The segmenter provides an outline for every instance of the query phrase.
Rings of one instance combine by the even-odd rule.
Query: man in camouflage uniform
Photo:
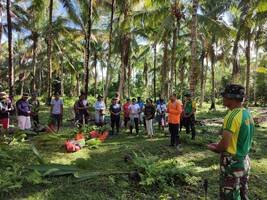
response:
[[[221,154],[220,163],[220,200],[248,200],[248,183],[250,167],[250,160],[248,154],[252,143],[252,139],[254,134],[254,124],[253,119],[251,115],[247,109],[243,108],[242,103],[245,93],[244,95],[245,88],[239,85],[232,84],[227,86],[222,94],[223,98],[223,103],[229,110],[228,114],[224,118],[223,130],[223,134],[222,138],[220,142],[216,144],[209,144],[208,147],[210,150]]]

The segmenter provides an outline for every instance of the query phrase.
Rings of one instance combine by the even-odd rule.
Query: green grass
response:
[[[219,160],[218,155],[211,152],[206,149],[206,144],[217,141],[219,137],[217,133],[220,128],[220,125],[212,125],[198,126],[197,131],[198,135],[196,141],[191,141],[189,136],[182,131],[181,136],[183,151],[179,152],[168,147],[169,142],[169,138],[164,136],[164,133],[157,131],[156,137],[152,139],[148,139],[145,135],[137,136],[132,136],[125,132],[116,137],[110,138],[96,149],[92,150],[86,147],[75,153],[66,153],[63,146],[64,140],[71,137],[75,132],[71,126],[69,120],[64,120],[64,128],[60,132],[59,140],[48,144],[42,141],[42,136],[31,139],[23,143],[17,143],[8,147],[10,152],[15,155],[19,155],[16,165],[26,166],[30,164],[37,164],[37,159],[31,151],[29,143],[34,143],[39,152],[46,162],[64,164],[76,166],[82,169],[93,171],[111,171],[126,172],[134,170],[133,165],[124,162],[124,155],[134,152],[138,154],[155,155],[159,157],[163,163],[174,159],[181,163],[193,163],[195,172],[202,180],[207,179],[209,183],[208,194],[208,199],[213,200],[218,198],[218,164]],[[129,182],[128,177],[123,175],[115,176],[111,176],[99,177],[81,182],[74,182],[77,180],[71,176],[54,177],[46,178],[49,183],[33,184],[25,183],[22,188],[9,190],[8,192],[0,192],[0,199],[43,199],[47,200],[90,199],[168,199],[171,197],[175,199],[189,200],[204,199],[204,192],[201,181],[196,186],[176,185],[172,188],[167,190],[163,188],[151,189],[147,189],[136,184]],[[267,199],[267,193],[263,186],[266,185],[267,175],[267,147],[266,143],[267,139],[266,131],[267,125],[263,124],[262,126],[257,128],[255,134],[254,143],[251,154],[252,166],[250,181],[250,199],[257,200]],[[225,110],[219,106],[217,111],[208,112],[204,110],[200,110],[197,115],[198,119],[213,118],[219,118],[225,116]],[[47,110],[44,108],[40,114],[43,123],[48,121]],[[71,107],[64,113],[69,115],[65,119],[69,119],[72,117],[70,113]]]

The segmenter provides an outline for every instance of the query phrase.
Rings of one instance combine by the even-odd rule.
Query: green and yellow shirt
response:
[[[224,130],[228,131],[232,133],[232,137],[229,145],[226,151],[231,154],[238,158],[242,159],[243,158],[247,155],[250,149],[252,143],[252,139],[254,134],[254,122],[252,117],[250,113],[247,109],[243,108],[237,108],[232,110],[228,113],[224,119],[224,123],[223,126]]]
[[[191,100],[185,102],[184,111],[186,114],[191,113],[191,112],[196,110],[196,105],[195,101]]]

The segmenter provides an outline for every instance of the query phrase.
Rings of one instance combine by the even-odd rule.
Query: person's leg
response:
[[[170,139],[170,146],[174,146],[175,143],[174,138],[174,132],[173,128],[174,130],[173,125],[174,124],[170,124],[169,122],[169,131],[171,136]]]
[[[60,123],[61,119],[60,120],[60,115],[56,114],[53,115],[54,122],[54,126],[58,127],[57,128],[56,132],[58,132],[60,127]]]
[[[120,116],[117,116],[116,119],[116,128],[117,134],[119,134],[120,124]]]
[[[143,123],[146,130],[146,121],[144,116],[143,118]]]
[[[178,137],[179,132],[178,134],[179,130],[179,124],[174,124],[173,126],[173,130],[174,144],[176,146],[178,146],[179,142],[178,144],[179,141],[179,137],[178,139],[179,135]]]
[[[130,124],[129,128],[130,130],[130,134],[132,134],[133,127],[135,122],[134,123],[134,118],[132,117],[130,117]]]
[[[25,120],[25,128],[26,130],[31,129],[31,117],[29,116],[27,116]]]
[[[98,127],[99,123],[99,117],[100,117],[98,112],[96,112],[95,115],[95,123]]]
[[[1,120],[1,122],[3,129],[8,129],[9,127],[9,118],[5,118]]]
[[[150,134],[152,138],[154,134],[153,131],[153,119],[150,119],[148,122],[149,130],[150,128]]]
[[[190,124],[189,119],[187,116],[185,119],[184,117],[184,124],[186,129],[186,133],[189,134],[190,133],[190,129],[189,122]]]
[[[127,128],[127,119],[128,118],[124,117],[124,127]]]
[[[18,126],[20,130],[25,130],[25,125],[26,117],[24,116],[19,116],[17,117],[18,125]]]
[[[115,124],[115,120],[114,116],[111,116],[111,126],[112,130],[111,135],[113,135],[115,130],[114,131]]]
[[[180,138],[180,134],[179,130],[180,126],[181,125],[177,124],[177,131],[176,142],[176,146],[181,144]]]
[[[33,118],[32,119],[34,128],[38,128],[37,127],[36,115],[31,117]]]
[[[244,163],[245,172],[244,177],[243,175],[240,179],[241,188],[240,186],[240,192],[241,200],[246,200],[250,199],[248,197],[248,187],[249,175],[251,166],[250,165],[250,161],[249,156],[246,156]]]
[[[146,120],[146,130],[149,137],[150,135],[150,129],[149,124],[149,120]]]
[[[191,128],[190,126],[192,134],[192,138],[194,141],[196,133],[195,130],[195,116],[193,115],[192,114],[190,122]]]
[[[136,132],[137,136],[139,133],[139,119],[138,118],[134,118],[134,120]]]
[[[238,170],[237,172],[234,172],[233,168],[232,170],[230,164],[232,164],[233,161],[231,156],[226,155],[222,155],[221,157],[220,168],[220,200],[240,200],[240,185],[241,187],[240,179],[243,175],[244,171],[240,170],[242,171]]]

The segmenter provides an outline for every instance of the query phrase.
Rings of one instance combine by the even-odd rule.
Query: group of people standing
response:
[[[131,99],[127,98],[125,103],[122,103],[118,94],[116,93],[115,97],[112,99],[111,104],[108,109],[110,114],[110,121],[112,130],[110,135],[115,135],[120,132],[121,122],[121,116],[123,116],[124,127],[129,129],[131,135],[134,129],[137,136],[139,134],[140,126],[143,124],[149,137],[154,137],[154,121],[158,122],[159,129],[164,129],[168,124],[171,137],[170,146],[178,147],[179,143],[179,131],[182,122],[186,129],[187,133],[192,133],[192,139],[195,139],[195,118],[196,104],[191,98],[191,94],[189,93],[185,94],[184,103],[177,98],[175,94],[171,95],[168,103],[166,104],[164,99],[160,96],[158,100],[154,103],[152,99],[148,98],[144,103],[140,97]],[[76,119],[81,123],[88,121],[88,102],[84,98],[86,97],[82,93],[79,99],[76,103],[74,107],[76,111]],[[95,112],[95,121],[96,125],[101,126],[105,124],[105,114],[107,109],[103,97],[99,95],[94,106]]]
[[[16,111],[18,129],[23,130],[38,129],[40,123],[39,120],[40,101],[38,100],[36,92],[32,94],[30,98],[28,93],[23,93],[22,97],[13,105],[12,101],[5,92],[0,92],[0,123],[3,129],[8,129],[10,122],[10,114]],[[57,132],[60,127],[62,122],[63,110],[63,101],[59,98],[59,94],[55,93],[54,97],[50,103],[51,107],[50,112],[50,117],[51,121],[50,124],[57,125]]]

